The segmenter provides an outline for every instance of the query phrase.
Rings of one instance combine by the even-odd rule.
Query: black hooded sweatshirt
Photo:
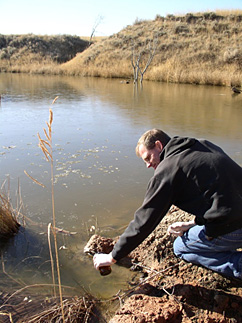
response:
[[[120,237],[112,252],[112,256],[115,260],[119,260],[127,255],[139,245],[155,228],[166,214],[169,209],[173,204],[185,211],[194,215],[196,224],[205,226],[207,236],[212,237],[217,237],[236,230],[242,227],[242,168],[231,159],[222,149],[210,142],[205,140],[199,140],[192,138],[175,137],[171,138],[160,154],[160,162],[149,182],[144,200],[142,206],[135,212],[134,219]]]

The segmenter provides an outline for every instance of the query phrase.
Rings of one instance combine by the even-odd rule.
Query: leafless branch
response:
[[[89,41],[89,46],[91,45],[93,37],[94,37],[96,31],[98,26],[100,25],[104,18],[104,17],[99,15],[96,19],[92,28],[92,30]]]
[[[134,83],[138,82],[138,77],[140,73],[140,84],[141,82],[142,84],[144,75],[151,63],[156,53],[156,52],[158,45],[158,41],[157,37],[155,37],[151,40],[150,40],[147,46],[144,45],[138,53],[138,55],[135,51],[135,46],[133,43],[132,50],[132,57],[131,62],[133,69],[134,79]],[[144,59],[148,54],[148,57],[146,63],[144,63]],[[142,69],[141,65],[145,67]]]

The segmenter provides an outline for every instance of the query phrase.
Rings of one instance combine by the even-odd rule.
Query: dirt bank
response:
[[[242,310],[241,306],[242,298],[242,283],[225,278],[209,270],[185,262],[175,257],[172,250],[173,238],[165,234],[169,223],[187,220],[191,216],[176,208],[172,207],[168,214],[152,234],[137,248],[129,255],[132,265],[131,270],[137,270],[142,273],[142,279],[133,283],[132,287],[122,300],[119,310],[115,314],[109,321],[110,323],[133,322],[145,323],[146,322],[170,322],[175,323],[182,322],[225,322],[236,323],[242,321]],[[93,251],[104,251],[109,252],[115,241],[98,236],[93,236],[91,242],[86,246]]]

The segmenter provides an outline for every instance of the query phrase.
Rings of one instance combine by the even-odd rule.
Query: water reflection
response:
[[[71,269],[72,275],[64,274],[63,280],[67,283],[84,285],[99,293],[100,284],[105,284],[105,289],[111,293],[116,290],[115,283],[126,284],[129,274],[125,269],[115,268],[114,273],[103,280],[92,267],[91,259],[86,259],[82,252],[83,247],[89,235],[89,227],[96,226],[101,234],[111,237],[121,233],[120,228],[125,226],[131,219],[135,210],[142,202],[148,180],[152,175],[152,170],[146,170],[142,162],[135,157],[134,149],[139,136],[149,128],[160,127],[171,135],[185,135],[205,138],[218,144],[234,159],[242,166],[242,154],[241,147],[242,95],[234,98],[229,88],[155,83],[144,83],[142,88],[129,84],[123,84],[118,80],[107,80],[92,78],[0,74],[0,92],[2,96],[0,112],[0,163],[2,180],[10,173],[12,195],[14,197],[18,178],[20,179],[23,200],[27,216],[37,224],[42,224],[46,228],[48,223],[52,221],[50,187],[50,168],[38,146],[37,132],[42,133],[49,115],[49,106],[55,97],[60,96],[54,106],[53,136],[55,173],[55,198],[57,223],[58,227],[78,233],[72,237],[60,237],[60,244],[66,247],[60,250],[64,273]],[[24,174],[24,170],[46,186],[45,190],[32,182]],[[32,229],[39,235],[43,230],[37,226]],[[43,239],[43,243],[46,248],[47,240]]]

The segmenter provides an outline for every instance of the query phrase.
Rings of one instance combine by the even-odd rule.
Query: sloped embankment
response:
[[[143,273],[143,277],[137,282],[133,281],[130,290],[123,294],[119,293],[120,307],[110,321],[110,323],[153,322],[188,323],[197,322],[237,323],[242,321],[242,310],[240,305],[242,300],[242,282],[234,281],[223,277],[218,274],[199,266],[193,265],[175,257],[172,248],[174,238],[171,237],[166,234],[167,226],[171,223],[178,221],[185,221],[190,219],[190,215],[173,206],[165,217],[158,226],[134,251],[130,253],[129,258],[123,259],[118,265],[127,265],[129,259],[133,265],[133,269]],[[116,240],[109,239],[94,235],[84,249],[99,252],[110,252]]]
[[[51,74],[58,74],[133,79],[135,70],[134,68],[138,62],[141,72],[145,69],[151,55],[153,59],[150,63],[144,75],[144,79],[163,82],[235,86],[242,86],[242,10],[216,13],[212,12],[204,13],[191,13],[181,16],[168,15],[164,18],[158,14],[154,20],[138,20],[132,25],[128,26],[119,32],[95,42],[90,46],[89,42],[84,40],[79,37],[62,35],[54,36],[18,35],[0,35],[0,72],[17,72]]]
[[[60,35],[54,36],[41,36],[30,34],[26,35],[0,35],[0,71],[17,72],[30,72],[34,71],[42,73],[41,66],[47,65],[56,65],[71,60],[76,54],[81,52],[86,49],[89,43],[77,36]]]
[[[226,85],[241,85],[242,73],[242,11],[236,14],[228,14],[220,15],[213,13],[206,13],[188,14],[184,16],[177,16],[169,15],[165,18],[160,16],[151,21],[138,21],[115,34],[94,44],[70,61],[63,65],[63,71],[67,74],[112,77],[133,78],[133,70],[131,62],[135,63],[140,57],[139,64],[144,69],[151,52],[155,52],[153,60],[145,75],[145,79],[160,81],[183,83]]]

